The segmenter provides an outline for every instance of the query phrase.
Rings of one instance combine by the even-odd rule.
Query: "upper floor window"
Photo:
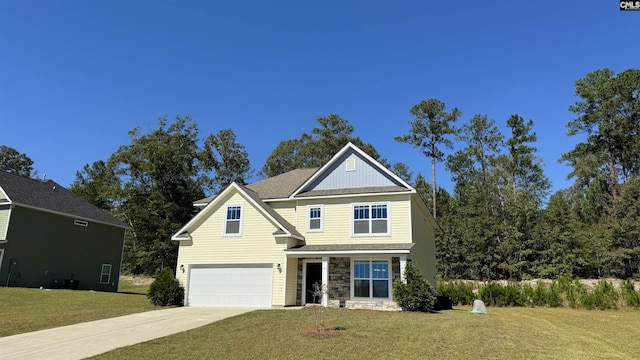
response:
[[[226,207],[226,211],[225,228],[224,233],[227,235],[240,235],[241,231],[242,205],[229,205]]]
[[[389,235],[388,203],[384,203],[382,204],[359,204],[353,205],[353,234],[358,235],[374,234]]]
[[[319,205],[308,206],[309,216],[308,231],[323,231],[323,207]]]

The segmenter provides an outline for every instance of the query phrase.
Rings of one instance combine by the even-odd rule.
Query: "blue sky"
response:
[[[637,40],[640,27],[640,12],[620,12],[616,0],[554,1],[397,1],[114,1],[36,0],[32,1],[3,1],[0,11],[0,142],[30,156],[38,173],[67,187],[84,165],[108,158],[118,147],[129,143],[128,131],[139,126],[144,133],[156,128],[159,116],[192,115],[203,137],[231,127],[248,152],[256,173],[280,141],[300,136],[314,127],[318,117],[336,113],[355,126],[355,135],[374,145],[380,154],[392,162],[405,161],[415,173],[421,172],[430,180],[430,161],[409,145],[394,142],[393,137],[408,132],[411,105],[433,97],[463,111],[460,123],[479,113],[493,118],[507,136],[505,122],[514,113],[535,121],[539,153],[546,163],[545,170],[556,191],[571,185],[565,178],[571,169],[556,160],[582,139],[566,136],[566,123],[576,117],[566,109],[576,101],[573,82],[591,71],[607,67],[617,72],[640,67],[640,47]],[[438,182],[450,190],[449,174],[439,165]]]

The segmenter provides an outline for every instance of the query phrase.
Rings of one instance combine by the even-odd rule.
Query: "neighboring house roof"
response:
[[[129,228],[126,224],[108,214],[99,208],[83,199],[77,195],[51,180],[37,180],[15,175],[0,171],[0,187],[2,190],[0,194],[4,193],[9,199],[0,199],[0,203],[7,202],[17,205],[34,208],[50,212],[58,213],[72,217],[98,222],[123,228]]]
[[[220,198],[224,198],[226,194],[234,189],[239,193],[246,197],[259,210],[279,229],[272,234],[277,237],[291,237],[304,240],[303,235],[298,232],[295,227],[286,220],[270,206],[263,202],[255,191],[234,182],[217,196],[213,197],[203,210],[202,210],[175,234],[172,236],[172,240],[190,240],[189,233],[200,218],[206,216],[216,205]]]

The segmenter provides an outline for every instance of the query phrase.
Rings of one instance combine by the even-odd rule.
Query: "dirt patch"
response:
[[[323,331],[318,330],[316,329],[308,330],[302,335],[309,338],[320,339],[330,338],[340,336],[340,333],[343,328],[335,328],[331,329],[326,329]]]
[[[154,278],[145,276],[120,275],[120,281],[124,281],[132,283],[134,285],[150,285],[154,280]]]
[[[579,279],[579,282],[589,289],[593,289],[602,279]],[[551,284],[553,280],[549,279],[534,279],[530,280],[525,280],[518,282],[521,284],[528,284],[534,287],[539,281],[547,285]],[[615,289],[619,290],[621,287],[621,285],[624,280],[613,278],[605,278],[602,280],[605,280],[614,286]],[[487,283],[482,281],[466,280],[451,280],[454,281],[460,281],[472,284],[477,289],[479,285],[483,285]],[[504,286],[510,282],[506,280],[497,280],[492,282],[498,283]],[[637,281],[633,281],[636,290],[640,292],[640,281],[635,280]]]

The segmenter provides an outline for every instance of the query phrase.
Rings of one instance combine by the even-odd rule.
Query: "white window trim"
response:
[[[243,204],[229,204],[224,207],[223,222],[224,220],[223,225],[222,232],[224,237],[233,237],[242,236],[243,221],[244,215],[244,208]],[[240,207],[239,229],[238,233],[227,233],[226,231],[228,218],[227,220],[228,207]]]
[[[76,219],[74,221],[74,225],[83,227],[87,227],[88,225],[88,221]]]
[[[109,284],[111,280],[112,265],[110,264],[102,264],[101,268],[100,279],[100,284]],[[106,282],[102,282],[104,281],[102,279],[104,275],[108,275],[108,278]],[[105,266],[108,266],[108,273],[106,273],[104,272]]]
[[[391,236],[391,209],[390,202],[372,202],[368,203],[351,203],[351,237],[370,237]],[[376,205],[386,205],[387,209],[387,233],[372,233],[372,214],[371,207]],[[369,206],[369,233],[355,233],[355,229],[354,208],[357,206]]]
[[[352,300],[384,301],[388,300],[392,300],[393,284],[392,278],[393,276],[393,267],[392,258],[388,257],[351,257],[350,284],[350,296]],[[371,295],[368,297],[355,297],[354,292],[355,287],[354,286],[354,265],[355,261],[368,261],[370,268],[373,261],[387,261],[388,265],[389,272],[388,277],[388,298],[374,297]],[[371,282],[370,287],[370,295],[373,291],[373,286]],[[370,276],[372,276],[372,271],[370,271]],[[372,277],[368,278],[371,281]]]
[[[323,232],[324,226],[323,228],[324,218],[324,206],[322,205],[308,205],[307,208],[307,232]],[[311,219],[310,212],[312,208],[320,208],[320,225],[319,229],[311,229]]]

